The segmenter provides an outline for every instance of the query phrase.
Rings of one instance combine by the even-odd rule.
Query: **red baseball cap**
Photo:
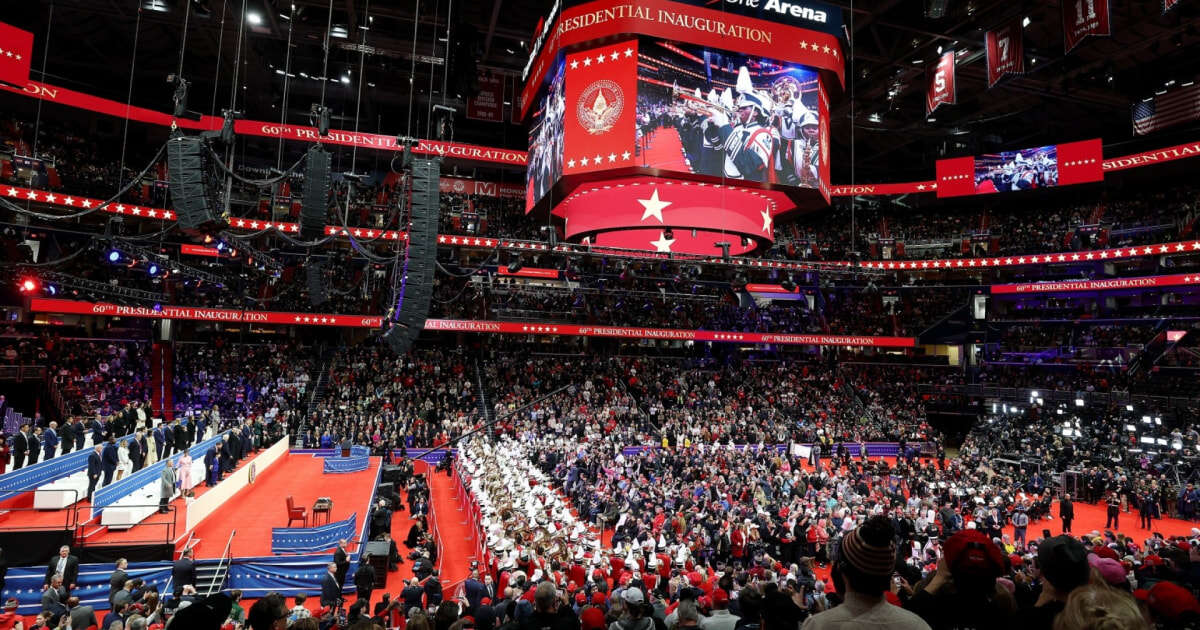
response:
[[[1186,613],[1200,614],[1200,602],[1186,589],[1172,582],[1163,581],[1157,583],[1150,589],[1148,601],[1152,610],[1159,616],[1169,621],[1177,621]]]
[[[1002,575],[1005,568],[1003,553],[984,533],[976,529],[965,529],[956,533],[947,540],[944,547],[945,558],[952,575],[957,577],[993,579]]]

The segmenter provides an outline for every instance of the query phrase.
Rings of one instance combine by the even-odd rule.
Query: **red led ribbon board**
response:
[[[1200,285],[1200,273],[1194,274],[1178,274],[1098,280],[1045,282],[996,285],[991,286],[991,294],[1032,294],[1089,291],[1136,290],[1163,287]]]
[[[425,324],[425,330],[494,334],[524,334],[655,339],[710,342],[889,347],[914,347],[917,341],[911,337],[795,334],[783,333],[750,333],[718,331],[562,324],[548,324],[470,320],[428,319]],[[33,312],[121,317],[287,325],[307,325],[370,328],[379,328],[382,324],[381,318],[377,316],[251,311],[168,306],[158,309],[56,299],[32,298],[30,308]]]

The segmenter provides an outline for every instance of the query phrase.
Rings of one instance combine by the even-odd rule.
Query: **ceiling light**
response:
[[[940,56],[943,52],[943,47],[939,45],[937,48],[937,52]]]
[[[159,12],[168,12],[169,8],[166,4],[164,0],[147,0],[143,5],[144,9]]]
[[[868,118],[871,122],[873,122],[877,123],[881,121],[881,117],[879,113],[871,113]]]
[[[343,75],[341,78],[341,83],[346,84],[350,84],[350,77],[347,75]]]
[[[256,12],[249,12],[246,14],[246,18],[249,23],[256,26],[261,25],[263,21],[262,15]]]
[[[1031,19],[1027,16],[1023,18],[1022,25],[1024,27],[1028,27],[1031,23]]]

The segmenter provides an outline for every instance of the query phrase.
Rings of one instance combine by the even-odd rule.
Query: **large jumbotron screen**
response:
[[[551,72],[547,72],[548,84],[544,92],[540,94],[536,109],[532,112],[529,133],[529,149],[526,173],[526,208],[530,208],[541,200],[562,175],[563,167],[563,140],[564,136],[563,117],[565,109],[564,82],[564,65],[561,58]]]
[[[828,160],[822,135],[829,127],[823,120],[818,74],[810,68],[731,52],[672,42],[643,40],[639,51],[637,101],[637,137],[638,165],[647,168],[768,184],[820,188],[822,162]]]

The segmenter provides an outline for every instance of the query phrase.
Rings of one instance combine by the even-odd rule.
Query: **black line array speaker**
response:
[[[433,287],[433,277],[436,261],[437,231],[440,196],[439,178],[441,158],[412,160],[412,206],[408,248],[407,273],[399,309],[392,324],[382,337],[397,354],[405,354],[423,329],[428,313]]]
[[[329,300],[327,285],[325,275],[325,269],[323,264],[314,262],[309,260],[305,266],[308,292],[311,305],[315,307],[325,303]]]
[[[227,227],[220,192],[220,184],[212,171],[212,166],[209,162],[210,154],[203,138],[178,134],[171,138],[167,144],[169,190],[174,208],[177,214],[179,227],[192,237],[216,232]]]
[[[314,144],[307,152],[304,183],[300,218],[301,236],[309,241],[323,236],[327,221],[330,187],[330,153],[318,144]]]

